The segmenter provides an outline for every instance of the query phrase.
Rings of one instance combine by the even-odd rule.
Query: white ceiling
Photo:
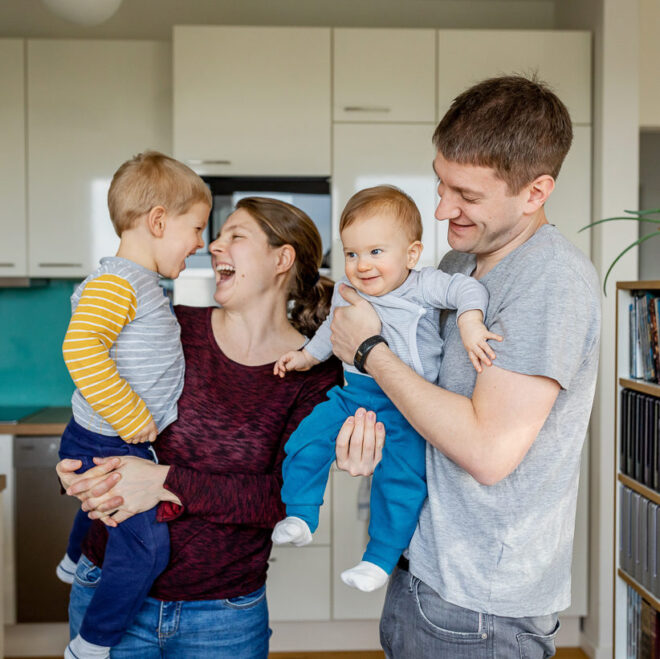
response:
[[[102,25],[89,27],[72,24],[54,15],[38,0],[0,0],[0,37],[15,37],[171,39],[172,26],[179,24],[314,25],[380,27],[523,28],[553,28],[554,0],[124,0],[117,13]]]

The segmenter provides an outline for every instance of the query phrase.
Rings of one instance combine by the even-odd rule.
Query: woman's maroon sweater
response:
[[[185,383],[178,404],[178,419],[160,434],[154,446],[160,462],[171,466],[164,485],[182,500],[183,506],[164,502],[159,505],[158,519],[168,522],[171,549],[169,565],[153,584],[150,596],[166,601],[222,599],[250,593],[265,583],[272,527],[286,514],[280,496],[283,447],[290,434],[315,405],[324,400],[326,391],[343,380],[340,361],[333,358],[306,372],[292,372],[281,378],[273,375],[273,365],[243,366],[226,357],[216,343],[211,326],[212,308],[196,308],[179,306],[174,309],[181,326],[181,336],[186,363]],[[95,521],[84,545],[84,552],[95,564],[102,565],[107,529],[102,523]]]

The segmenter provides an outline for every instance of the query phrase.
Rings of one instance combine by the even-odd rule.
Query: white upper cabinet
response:
[[[334,94],[333,121],[370,122],[433,122],[435,118],[435,31],[422,29],[381,29],[339,28],[333,30]]]
[[[29,141],[28,160],[30,275],[35,276],[58,277],[81,277],[93,270],[101,256],[115,253],[118,243],[107,210],[107,193],[113,173],[122,162],[149,148],[170,153],[171,146],[171,46],[165,42],[60,40],[28,40],[28,123]]]
[[[438,121],[442,118],[454,98],[466,88],[483,79],[504,74],[527,74],[536,73],[541,80],[549,84],[567,106],[574,124],[591,124],[591,37],[589,32],[577,31],[461,30],[438,30]]]
[[[0,198],[2,202],[0,206],[0,277],[11,276],[27,276],[26,186],[25,163],[25,138],[24,41],[19,39],[1,39],[0,45],[0,124]]]
[[[174,78],[174,153],[177,158],[191,165],[200,173],[254,175],[330,175],[330,28],[185,26],[174,28],[173,74]]]
[[[441,255],[448,250],[446,239],[446,223],[439,223],[434,217],[436,202],[436,178],[431,165],[436,152],[431,140],[435,124],[346,124],[335,124],[334,138],[332,189],[333,244],[332,253],[332,276],[336,279],[344,274],[344,262],[338,227],[342,210],[350,197],[359,190],[381,184],[395,185],[411,196],[419,208],[423,224],[423,239],[424,247],[419,266],[436,266]]]

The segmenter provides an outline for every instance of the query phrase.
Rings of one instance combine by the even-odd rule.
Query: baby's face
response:
[[[381,296],[397,288],[406,280],[410,269],[414,268],[421,252],[421,244],[418,240],[411,243],[404,226],[389,212],[385,210],[363,218],[359,217],[341,233],[345,259],[345,273],[351,284],[359,291],[372,296]]]

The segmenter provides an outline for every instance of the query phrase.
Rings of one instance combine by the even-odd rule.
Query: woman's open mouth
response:
[[[216,272],[219,276],[218,282],[223,282],[228,280],[235,275],[235,268],[228,264],[218,264],[216,267]]]

